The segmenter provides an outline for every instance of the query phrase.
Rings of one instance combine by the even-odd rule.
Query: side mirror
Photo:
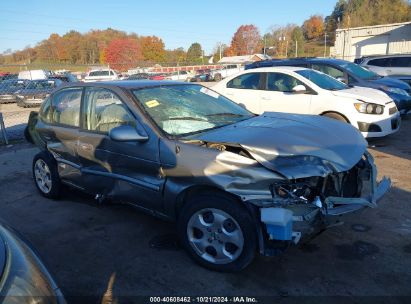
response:
[[[341,82],[346,83],[346,81],[344,77],[340,76],[335,78],[337,79],[337,80]]]
[[[110,130],[109,135],[109,136],[113,141],[124,142],[143,142],[148,140],[148,136],[145,134],[143,135],[138,132],[136,128],[128,125],[123,125],[125,126],[119,126],[114,128]]]
[[[298,94],[298,93],[302,94],[300,93],[305,93],[307,92],[307,88],[303,85],[298,85],[292,88],[292,92]]]

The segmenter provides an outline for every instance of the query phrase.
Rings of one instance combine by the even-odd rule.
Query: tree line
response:
[[[273,26],[268,33],[261,35],[259,30],[254,24],[241,25],[234,34],[229,45],[217,42],[212,55],[215,63],[219,60],[221,56],[232,56],[259,53],[266,53],[275,57],[288,57],[308,55],[313,56],[321,55],[324,38],[328,39],[329,45],[334,43],[336,28],[343,28],[411,21],[411,4],[406,0],[338,0],[333,10],[329,16],[312,15],[302,25],[290,24],[283,26]],[[175,65],[196,64],[206,63],[208,59],[204,54],[201,44],[197,42],[191,44],[187,51],[182,47],[171,50],[165,49],[165,45],[162,39],[156,36],[140,36],[135,33],[128,34],[125,32],[109,28],[105,30],[92,30],[83,34],[76,31],[71,31],[61,36],[55,33],[33,47],[28,46],[22,50],[13,52],[9,50],[0,55],[0,64],[60,63],[69,64],[108,64],[114,68],[122,70],[134,67],[136,63],[149,65],[166,63]]]

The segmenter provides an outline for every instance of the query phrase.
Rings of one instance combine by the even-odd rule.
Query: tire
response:
[[[348,123],[347,119],[341,115],[337,113],[331,112],[329,113],[327,113],[323,114],[323,116],[333,119]]]
[[[242,270],[251,263],[255,256],[257,245],[257,236],[255,224],[248,210],[240,203],[229,197],[223,195],[213,194],[203,194],[192,198],[188,201],[180,212],[177,224],[179,237],[183,246],[189,254],[196,262],[205,267],[213,270],[227,272],[236,272]]]
[[[57,168],[57,164],[53,157],[47,151],[43,151],[35,155],[33,159],[32,168],[33,180],[38,190],[43,196],[48,198],[55,199],[59,198],[61,187],[61,182],[58,173]]]

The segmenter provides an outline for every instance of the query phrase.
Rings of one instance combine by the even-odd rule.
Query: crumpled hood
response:
[[[298,178],[316,176],[325,176],[331,173],[346,171],[350,169],[360,160],[366,149],[366,142],[360,132],[350,125],[329,118],[313,115],[301,115],[282,113],[265,112],[261,115],[235,124],[203,133],[190,136],[191,139],[196,139],[208,142],[239,145],[250,153],[260,164],[269,169],[277,172],[287,178]]]
[[[335,91],[331,91],[331,93],[335,96],[344,97],[362,100],[363,101],[370,102],[382,105],[384,105],[389,102],[392,101],[390,97],[382,91],[370,88],[362,87],[352,87],[352,88],[341,90]]]

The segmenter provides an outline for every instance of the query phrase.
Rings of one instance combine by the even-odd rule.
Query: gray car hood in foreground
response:
[[[366,142],[361,133],[349,124],[323,117],[312,115],[297,115],[285,113],[278,113],[266,112],[259,116],[228,126],[189,137],[208,142],[221,143],[240,146],[251,154],[260,164],[269,169],[277,172],[289,179],[316,176],[325,176],[329,174],[349,170],[360,160],[366,149]]]

